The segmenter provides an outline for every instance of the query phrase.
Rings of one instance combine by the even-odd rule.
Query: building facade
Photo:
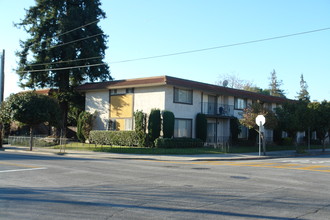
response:
[[[148,115],[153,108],[171,111],[175,114],[175,137],[195,137],[195,121],[197,113],[202,113],[206,115],[207,119],[207,143],[224,143],[230,141],[230,119],[234,117],[238,119],[242,117],[243,109],[254,102],[258,101],[268,108],[273,109],[287,100],[284,98],[276,97],[214,85],[168,76],[153,77],[113,81],[96,83],[89,83],[79,86],[77,90],[85,93],[86,101],[85,110],[96,115],[96,119],[92,129],[97,130],[134,130],[134,111],[141,111]],[[248,129],[243,127],[239,138],[247,138],[248,133]],[[272,138],[272,131],[265,131],[268,138]]]

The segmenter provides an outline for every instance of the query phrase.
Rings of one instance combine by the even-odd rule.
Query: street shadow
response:
[[[178,196],[173,194],[153,194],[151,199],[150,194],[137,191],[116,190],[114,188],[88,190],[83,188],[76,188],[52,189],[22,188],[24,189],[10,188],[6,188],[0,187],[0,201],[10,202],[18,205],[21,212],[23,208],[22,204],[30,204],[27,206],[40,207],[44,205],[56,208],[57,205],[62,206],[74,206],[76,211],[80,209],[87,211],[88,209],[97,210],[97,208],[106,208],[109,212],[113,212],[114,210],[108,208],[118,208],[130,211],[137,210],[151,211],[182,214],[196,214],[209,215],[213,216],[217,219],[228,218],[260,219],[279,220],[292,220],[297,218],[280,217],[269,215],[253,214],[225,211],[204,208],[164,207],[170,205],[169,201],[173,201],[174,198],[178,199]],[[119,203],[120,200],[130,203],[136,201],[140,204],[129,204]],[[138,200],[139,196],[146,200],[150,200],[147,204]],[[235,199],[241,199],[236,197],[231,199],[229,195],[227,199],[235,201]],[[256,201],[250,200],[246,202],[253,203]],[[154,201],[154,205],[150,205],[150,201]],[[67,196],[73,194],[75,195],[69,197]],[[130,198],[129,200],[125,200],[125,198]],[[88,202],[83,198],[87,198]],[[15,209],[13,206],[9,208]],[[77,200],[71,200],[75,198]],[[302,220],[304,218],[298,218]]]
[[[33,155],[29,152],[25,153],[19,152],[12,152],[0,151],[0,161],[9,160],[75,160],[79,161],[84,160],[96,160],[92,158],[72,157],[65,156],[65,154],[61,155],[61,154],[58,155],[54,153],[54,156],[50,155],[37,155],[38,153],[37,151],[35,155],[34,153]]]

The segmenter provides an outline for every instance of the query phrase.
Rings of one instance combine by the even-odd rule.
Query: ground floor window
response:
[[[247,139],[248,137],[248,128],[243,126],[241,126],[241,131],[238,137],[238,138],[243,139]]]
[[[191,138],[192,136],[192,119],[175,119],[174,137],[186,137]]]
[[[109,124],[109,130],[119,131],[128,130],[133,130],[133,118],[119,118],[115,119],[110,119]]]

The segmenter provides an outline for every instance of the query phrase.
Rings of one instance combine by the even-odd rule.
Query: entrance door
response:
[[[216,123],[210,122],[208,122],[207,125],[207,142],[210,143],[215,143],[216,141]]]

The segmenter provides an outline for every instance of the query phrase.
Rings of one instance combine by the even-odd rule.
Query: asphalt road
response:
[[[172,161],[72,158],[64,156],[56,156],[7,152],[1,151],[0,156],[0,219],[272,219],[276,220],[293,219],[330,219],[330,159],[329,155],[313,157],[239,161]]]

